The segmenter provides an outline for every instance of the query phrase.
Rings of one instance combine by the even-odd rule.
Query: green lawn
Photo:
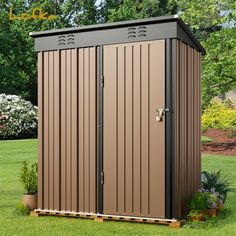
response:
[[[20,164],[24,160],[35,161],[37,156],[37,140],[21,140],[17,141],[0,141],[0,236],[11,235],[61,235],[65,236],[74,235],[157,235],[175,235],[197,236],[202,235],[206,236],[213,235],[236,235],[236,193],[229,193],[227,204],[232,210],[232,214],[227,218],[223,220],[219,226],[206,229],[189,229],[185,228],[177,229],[170,229],[166,226],[133,223],[117,222],[109,222],[99,223],[84,219],[71,219],[56,217],[42,217],[36,218],[21,216],[16,216],[14,213],[14,208],[16,204],[20,199],[22,193],[22,189],[18,181],[18,173]],[[231,178],[235,188],[236,186],[236,158],[231,157],[215,156],[206,155],[202,158],[203,169],[212,170],[217,170],[221,169],[227,176]]]
[[[205,136],[201,136],[201,141],[204,143],[208,142],[212,142],[213,140],[209,137]]]

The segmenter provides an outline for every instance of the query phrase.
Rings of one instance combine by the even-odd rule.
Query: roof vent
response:
[[[141,26],[137,27],[132,27],[128,28],[128,37],[129,39],[142,37],[146,37],[147,35],[147,27],[145,26]]]
[[[67,45],[73,45],[75,40],[74,38],[74,34],[69,34],[71,35],[67,35]]]
[[[147,27],[145,26],[142,26],[138,27],[137,31],[138,37],[146,37],[147,35]]]
[[[128,38],[136,38],[136,27],[130,27],[132,28],[128,28]]]
[[[67,46],[65,45],[69,46],[74,44],[75,42],[75,38],[74,34],[70,34],[68,35],[64,35],[58,36],[58,46]]]
[[[60,35],[62,36],[58,36],[58,46],[64,46],[66,44],[66,40],[64,35]]]

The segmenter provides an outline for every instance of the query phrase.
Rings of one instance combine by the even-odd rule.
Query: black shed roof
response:
[[[83,26],[37,32],[30,33],[31,36],[35,38],[35,51],[44,51],[73,48],[95,46],[111,44],[134,42],[159,39],[167,39],[176,38],[181,40],[195,48],[203,54],[206,54],[205,50],[186,24],[176,15],[166,16],[150,18],[138,20],[134,20],[111,23]]]

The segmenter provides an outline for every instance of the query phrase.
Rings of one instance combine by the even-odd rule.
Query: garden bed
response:
[[[229,129],[225,130],[215,129],[211,128],[201,134],[213,140],[210,142],[203,142],[202,145],[202,151],[203,153],[214,154],[225,155],[236,156],[236,130]]]

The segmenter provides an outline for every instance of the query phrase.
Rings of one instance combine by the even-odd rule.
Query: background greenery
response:
[[[236,110],[232,108],[230,104],[227,104],[227,102],[223,103],[213,99],[210,103],[210,105],[205,109],[204,113],[201,118],[201,126],[202,130],[207,130],[208,128],[225,129],[236,129]]]
[[[203,89],[202,96],[203,104],[202,102],[203,110],[207,106],[212,97],[225,93],[236,85],[236,72],[235,68],[236,60],[236,30],[235,26],[236,18],[236,4],[235,0],[204,0],[200,1],[196,0],[182,0],[178,1],[174,0],[36,0],[2,0],[0,3],[0,93],[14,94],[23,96],[26,100],[30,100],[33,104],[37,104],[37,82],[36,55],[34,51],[34,44],[33,39],[29,36],[29,32],[66,27],[118,21],[174,14],[179,13],[183,20],[192,27],[193,31],[206,49],[207,54],[203,59],[203,72],[202,81]],[[15,14],[20,14],[31,10],[35,7],[41,7],[43,11],[59,16],[55,21],[44,20],[8,21],[9,7],[13,7]]]
[[[209,228],[191,229],[187,228],[175,229],[170,229],[166,226],[119,222],[109,222],[99,223],[86,219],[77,219],[57,217],[43,217],[35,218],[28,216],[18,216],[14,211],[15,206],[19,201],[24,191],[22,187],[19,183],[19,171],[22,161],[28,161],[32,163],[37,160],[37,140],[0,141],[0,226],[0,235],[9,236],[15,235],[19,236],[22,235],[26,236],[31,235],[55,235],[59,236],[70,235],[139,235],[182,235],[191,236],[210,235],[208,236],[236,235],[236,193],[229,193],[226,204],[226,206],[231,208],[232,214],[225,219],[221,220],[219,225],[213,226],[209,226]],[[204,155],[202,159],[202,169],[212,171],[221,169],[223,174],[230,178],[234,187],[236,187],[236,171],[235,173],[236,158],[228,156],[218,156]]]

